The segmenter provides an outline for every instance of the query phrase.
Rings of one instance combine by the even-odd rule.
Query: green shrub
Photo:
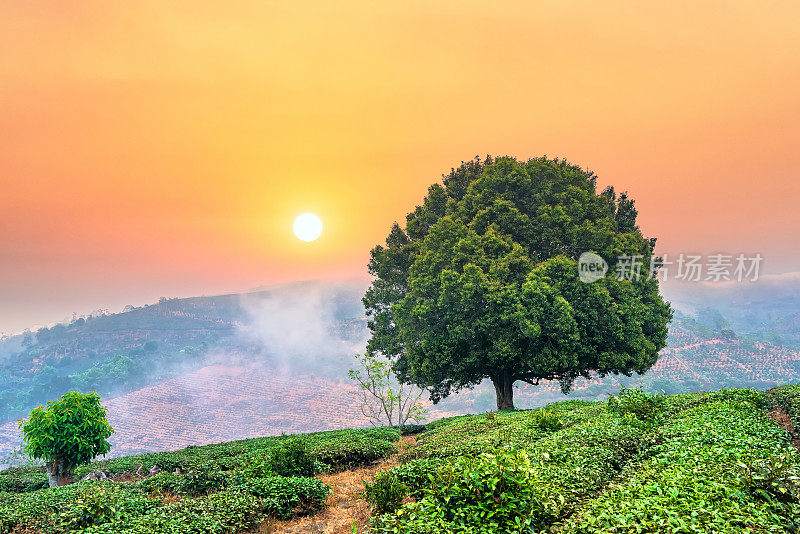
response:
[[[651,426],[660,424],[663,420],[666,407],[665,402],[665,396],[661,395],[651,395],[645,392],[641,387],[635,388],[626,388],[623,386],[617,396],[610,397],[608,401],[608,410],[622,417],[626,420],[632,422],[639,422]]]
[[[83,531],[84,534],[146,534],[161,533],[178,534],[182,533],[201,534],[228,534],[253,529],[263,520],[263,500],[244,492],[220,492],[206,497],[183,500],[159,507],[146,514],[127,518],[121,521],[95,526]]]
[[[787,412],[790,417],[796,432],[800,432],[800,385],[786,385],[770,390],[769,393],[780,407]]]
[[[79,525],[89,528],[96,528],[100,525],[108,524],[112,525],[130,518],[146,514],[161,505],[160,500],[147,498],[140,490],[133,485],[107,482],[79,482],[71,485],[45,489],[30,493],[0,494],[0,533],[19,532],[34,532],[53,534],[76,531]]]
[[[698,404],[673,416],[657,431],[663,442],[655,446],[643,460],[624,472],[620,481],[569,517],[561,531],[566,534],[694,532],[710,532],[732,534],[742,532],[787,533],[800,531],[800,508],[797,504],[782,502],[778,497],[781,487],[787,487],[792,480],[787,471],[771,465],[777,458],[787,458],[783,465],[796,466],[800,458],[792,448],[787,435],[758,406],[761,402],[758,395],[747,401],[737,394],[727,394],[727,400]],[[752,470],[750,479],[744,468]]]
[[[34,491],[48,487],[47,479],[44,467],[16,467],[3,470],[0,474],[0,492],[8,492],[13,493]]]
[[[225,477],[222,473],[205,469],[198,469],[184,476],[183,476],[177,489],[178,493],[193,496],[205,495],[223,488],[225,484]]]
[[[372,530],[380,533],[434,532],[517,533],[535,523],[543,511],[531,480],[532,468],[526,452],[499,451],[495,454],[485,454],[475,457],[462,456],[442,466],[437,472],[430,486],[422,491],[423,495],[419,501],[404,506],[394,514],[379,516],[374,522]]]
[[[439,467],[446,461],[438,458],[425,458],[411,461],[386,471],[392,473],[396,479],[407,487],[410,496],[415,497],[421,496],[422,490],[429,486]]]
[[[269,516],[286,520],[294,515],[308,515],[324,508],[326,500],[330,491],[329,487],[317,479],[304,477],[289,477],[274,476],[270,477],[249,478],[238,480],[231,485],[230,489],[246,492],[263,499],[263,511]]]
[[[538,429],[546,431],[556,431],[563,428],[563,424],[558,414],[551,410],[545,409],[541,409],[536,411],[532,419],[531,424]]]
[[[284,476],[313,476],[315,473],[315,464],[314,460],[309,453],[305,442],[299,439],[290,439],[283,442],[271,451],[268,464],[268,470],[277,475]]]
[[[118,488],[101,485],[88,487],[75,501],[70,503],[66,510],[58,514],[55,524],[58,529],[68,532],[83,529],[89,526],[112,522],[122,517],[123,510],[119,503],[119,492]]]
[[[399,480],[395,473],[391,471],[383,471],[376,474],[372,482],[364,481],[364,490],[363,495],[366,500],[372,504],[375,511],[381,514],[395,511],[402,506],[404,498],[409,494],[409,487]]]
[[[396,430],[389,433],[378,433],[372,434],[356,432],[348,433],[342,433],[335,439],[318,445],[312,449],[312,454],[321,462],[329,466],[333,470],[342,470],[362,466],[387,457],[397,450],[395,442],[399,440],[400,434]]]
[[[138,482],[137,485],[141,490],[147,493],[157,492],[177,494],[180,488],[183,484],[184,476],[178,474],[166,472],[162,472]]]
[[[744,470],[744,483],[752,494],[765,500],[775,500],[785,503],[800,503],[800,471],[796,463],[797,459],[788,454],[776,455],[766,458],[755,459],[750,465],[741,462],[737,464]]]

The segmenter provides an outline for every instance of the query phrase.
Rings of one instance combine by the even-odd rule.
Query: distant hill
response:
[[[0,458],[20,443],[15,419],[26,415],[30,409],[71,389],[99,391],[106,401],[116,432],[114,454],[126,454],[285,432],[302,432],[362,425],[345,372],[353,365],[353,355],[363,350],[368,333],[360,299],[366,286],[358,283],[307,282],[270,287],[237,294],[181,299],[162,299],[157,303],[112,314],[77,319],[70,323],[9,338],[0,343]],[[768,314],[770,298],[781,299],[781,292],[761,295],[745,314],[704,286],[680,301],[673,297],[676,310],[666,347],[656,365],[643,376],[597,378],[577,381],[570,398],[597,399],[618,391],[621,385],[642,385],[647,389],[674,393],[746,386],[765,389],[800,379],[800,353],[789,344],[779,344],[771,332],[791,342],[796,301],[781,302],[782,314]],[[495,406],[492,385],[484,384],[445,400],[436,407],[435,416],[488,411]],[[536,407],[565,398],[555,382],[521,387],[515,397],[520,407]],[[747,323],[747,312],[758,317],[757,323]]]
[[[280,368],[293,367],[301,355],[307,364],[312,352],[316,364],[314,372],[326,376],[340,376],[351,360],[350,347],[361,343],[365,334],[365,321],[360,299],[364,289],[362,284],[306,282],[277,286],[238,294],[180,299],[162,299],[156,304],[127,309],[121,313],[88,317],[0,340],[0,421],[22,416],[35,406],[70,390],[96,390],[105,396],[123,394],[204,366],[212,358],[224,353],[247,354]]]

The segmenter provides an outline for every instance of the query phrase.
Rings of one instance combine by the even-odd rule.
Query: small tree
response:
[[[391,362],[373,355],[355,355],[362,369],[352,369],[348,371],[349,377],[356,382],[359,388],[356,394],[360,401],[360,411],[374,425],[386,424],[397,427],[402,430],[408,421],[420,422],[424,420],[427,412],[423,404],[419,402],[424,390],[411,385],[399,383],[392,374]]]
[[[107,420],[107,409],[100,404],[100,396],[94,392],[83,394],[75,391],[64,394],[59,401],[49,401],[46,408],[39,406],[32,411],[27,421],[20,421],[19,426],[23,433],[26,444],[25,449],[32,458],[45,460],[50,488],[71,483],[75,468],[89,462],[97,456],[107,454],[112,446],[107,440],[113,432]]]

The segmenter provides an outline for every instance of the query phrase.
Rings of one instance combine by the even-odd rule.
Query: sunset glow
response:
[[[765,273],[798,271],[800,139],[800,34],[796,28],[800,7],[796,2],[637,3],[490,2],[285,2],[241,1],[39,2],[8,0],[0,6],[0,289],[0,332],[10,332],[98,309],[151,302],[161,296],[212,294],[301,279],[365,279],[369,250],[422,199],[428,186],[455,165],[476,155],[559,156],[596,172],[601,186],[612,183],[636,198],[644,234],[657,236],[660,252],[762,253]],[[290,221],[306,210],[325,220],[325,234],[310,247],[287,231]]]

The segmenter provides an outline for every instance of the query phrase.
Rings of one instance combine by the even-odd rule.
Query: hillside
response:
[[[163,300],[155,304],[118,313],[82,319],[0,342],[0,462],[21,443],[15,420],[36,406],[70,389],[99,391],[104,397],[115,430],[113,454],[154,451],[285,432],[306,432],[364,425],[351,396],[346,371],[353,366],[353,355],[362,350],[368,334],[359,298],[364,290],[359,283],[296,283],[232,295]],[[569,398],[595,400],[617,392],[621,385],[642,384],[647,390],[674,393],[746,386],[764,389],[800,378],[800,354],[796,349],[740,334],[720,312],[703,307],[693,315],[676,310],[667,344],[655,366],[643,376],[578,379]],[[494,393],[489,383],[446,399],[432,413],[432,418],[458,413],[482,413],[494,408]],[[532,408],[564,399],[557,382],[535,386],[522,385],[516,395],[519,407]]]
[[[109,480],[91,480],[53,489],[40,489],[45,482],[40,467],[0,471],[0,533],[57,534],[63,532],[109,533],[182,532],[208,533],[275,532],[479,534],[536,532],[567,533],[755,532],[790,533],[800,528],[800,457],[791,431],[800,423],[800,386],[787,386],[766,392],[747,389],[653,397],[633,389],[607,401],[564,401],[539,409],[447,418],[428,424],[417,436],[403,438],[393,429],[350,430],[247,440],[100,461],[79,469],[78,476],[92,474]],[[306,453],[289,453],[299,447]]]
[[[113,447],[110,457],[181,448],[244,438],[371,426],[360,413],[351,383],[323,377],[297,374],[277,374],[271,369],[241,363],[237,365],[230,363],[210,365],[109,400],[105,403],[108,409],[110,425],[116,430],[110,441]],[[0,457],[5,456],[21,445],[19,429],[15,420],[0,426]],[[437,418],[456,414],[441,410],[431,410],[431,416]]]

